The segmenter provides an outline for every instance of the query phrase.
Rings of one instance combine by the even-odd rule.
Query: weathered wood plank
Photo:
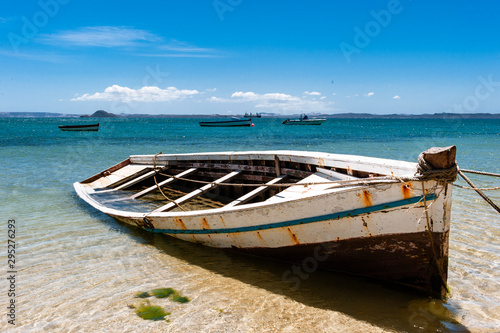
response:
[[[356,177],[355,177],[351,175],[345,174],[331,170],[326,169],[318,167],[317,168],[317,172],[321,173],[337,179],[340,180],[355,180],[360,178]]]
[[[127,159],[101,172],[95,175],[90,177],[80,183],[85,184],[91,183],[100,178],[108,175],[115,171],[124,167],[130,164],[131,162],[130,158]]]
[[[181,162],[176,165],[181,166],[185,168],[201,168],[217,170],[238,170],[250,172],[255,172],[266,173],[274,175],[276,174],[276,168],[274,167],[253,165],[233,164],[218,164],[210,163],[188,162]],[[304,178],[312,174],[312,172],[281,167],[281,174],[285,174],[289,176],[293,176],[299,178]],[[200,174],[204,171],[200,170]]]
[[[213,188],[218,184],[233,178],[238,175],[242,171],[234,171],[218,179],[211,183],[191,192],[184,196],[165,205],[153,211],[153,213],[166,211],[172,209],[177,206],[208,191]]]
[[[159,185],[157,186],[156,184],[148,188],[129,197],[128,199],[135,199],[145,195],[150,192],[158,188],[158,187],[159,186],[163,186],[173,182],[177,180],[176,178],[171,177],[157,184]],[[174,176],[177,177],[183,177],[188,175],[196,171],[198,169],[194,168],[191,168],[187,170],[176,175]]]
[[[233,201],[225,206],[227,208],[235,206],[247,202],[253,198],[269,188],[270,187],[265,185],[271,185],[277,183],[281,181],[288,176],[286,175],[282,175],[268,182],[263,186],[261,186]]]
[[[125,183],[116,187],[114,190],[121,190],[127,188],[144,180],[155,175],[157,172],[154,170],[149,172],[138,177],[136,177]],[[164,171],[165,168],[162,168],[158,171]]]

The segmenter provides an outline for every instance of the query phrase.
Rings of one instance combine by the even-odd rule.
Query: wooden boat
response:
[[[89,178],[73,184],[77,194],[91,206],[121,221],[146,230],[213,247],[290,262],[309,274],[318,268],[338,271],[392,282],[417,288],[427,293],[443,295],[446,291],[451,202],[453,177],[435,176],[455,167],[455,147],[425,151],[419,164],[385,159],[314,152],[288,151],[264,151],[179,154],[135,155]],[[291,281],[300,277],[292,274],[283,278]]]
[[[321,125],[327,119],[315,118],[310,118],[309,119],[307,115],[301,115],[299,119],[291,119],[293,120],[287,119],[281,123],[283,124],[288,125]]]
[[[91,124],[71,125],[62,125],[58,127],[63,131],[98,131],[99,127],[99,123],[95,124]]]
[[[248,119],[244,118],[243,119],[237,118],[231,118],[230,120],[216,121],[209,121],[199,122],[200,126],[209,127],[232,127],[251,126],[252,124],[252,119]]]

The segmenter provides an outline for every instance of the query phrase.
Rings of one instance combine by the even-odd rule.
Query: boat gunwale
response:
[[[286,198],[276,202],[268,202],[264,201],[233,206],[186,211],[179,211],[155,212],[151,211],[145,212],[136,212],[111,208],[91,197],[92,194],[97,192],[90,192],[85,189],[93,189],[76,181],[73,185],[79,197],[95,208],[106,214],[125,217],[136,218],[142,218],[147,216],[163,218],[166,217],[195,217],[198,215],[203,217],[247,210],[264,209],[275,206],[279,206],[283,204],[297,202],[331,195],[336,196],[355,191],[368,188],[361,178],[358,182],[354,182],[347,186],[339,188],[334,186],[344,181],[332,181],[332,188],[326,189],[321,192],[312,194],[305,196]],[[395,184],[401,184],[396,180],[393,182],[384,183],[370,186],[368,187],[384,191],[380,187],[389,187]],[[407,199],[422,197],[416,195]],[[303,186],[303,184],[299,184],[295,186]],[[435,182],[431,180],[426,182]]]
[[[277,158],[281,161],[313,164],[322,167],[328,166],[329,167],[356,170],[396,176],[401,177],[413,176],[417,170],[417,163],[398,160],[373,157],[368,157],[356,155],[326,153],[310,151],[275,150],[269,151],[234,151],[195,153],[169,154],[145,155],[130,155],[131,163],[140,164],[153,164],[154,160],[158,165],[172,161],[201,160],[226,160],[230,161],[241,160],[262,160],[273,161]],[[386,173],[368,170],[375,167],[384,168]],[[354,164],[351,168],[349,164]]]
[[[352,162],[360,163],[363,159],[366,165],[373,165],[375,161],[387,168],[387,163],[394,162],[406,166],[405,170],[412,174],[416,171],[416,163],[378,158],[366,158],[361,156],[333,154],[326,153],[290,151],[282,151],[224,152],[200,153],[170,154],[146,155],[132,155],[122,163],[126,162],[139,165],[149,165],[153,164],[159,167],[170,166],[169,161],[206,160],[221,160],[221,156],[229,161],[240,160],[274,160],[277,156],[280,161],[285,161],[301,163],[308,163],[312,157],[316,161],[323,160],[322,167],[326,166],[331,167],[330,160],[339,162],[339,156],[345,163]],[[136,212],[111,208],[91,197],[91,194],[99,192],[85,183],[89,179],[74,183],[75,190],[81,197],[95,208],[107,214],[129,217],[159,216],[157,217],[189,216],[226,213],[230,211],[238,211],[252,208],[269,207],[299,200],[306,197],[294,197],[284,198],[280,201],[248,203],[231,207],[225,207],[205,209],[182,212]],[[377,181],[377,178],[361,178],[353,181],[331,181],[332,186],[317,193],[309,194],[307,198],[332,194],[337,195],[359,189],[363,187],[367,188],[367,181]],[[392,180],[381,176],[389,186],[392,182],[399,183],[396,179]],[[146,158],[144,164],[136,160]],[[375,189],[382,184],[368,186]],[[104,173],[102,172],[90,178],[98,177]],[[119,163],[107,170],[118,167]],[[319,167],[319,162],[313,164]],[[339,188],[339,184],[345,185]],[[304,186],[300,184],[295,186]]]

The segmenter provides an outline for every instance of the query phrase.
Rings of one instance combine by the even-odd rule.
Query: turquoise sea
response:
[[[1,331],[18,332],[494,332],[500,331],[500,215],[471,190],[454,187],[450,247],[449,286],[452,292],[446,300],[434,300],[373,282],[329,272],[316,271],[303,278],[298,288],[282,278],[291,265],[236,255],[146,232],[120,223],[84,204],[74,193],[72,185],[133,155],[140,154],[286,149],[329,152],[415,161],[419,153],[433,146],[457,145],[457,161],[461,168],[500,173],[500,119],[401,120],[393,119],[329,119],[320,126],[284,126],[281,119],[254,119],[254,128],[208,128],[199,126],[196,118],[100,118],[0,118],[0,216],[2,220],[0,269]],[[151,304],[162,306],[171,314],[161,321],[145,320],[136,315],[133,307],[145,300],[134,297],[138,292],[171,287],[190,299],[188,303],[175,303],[168,299],[150,298]],[[57,125],[100,122],[100,132],[62,132]],[[468,177],[480,187],[499,187],[500,179],[472,174]],[[9,324],[9,308],[13,299],[15,303],[15,325]],[[485,192],[495,202],[500,205],[500,190]],[[8,239],[15,241],[15,257],[8,257]],[[15,238],[10,237],[9,224],[15,231]],[[460,179],[456,184],[467,185]]]

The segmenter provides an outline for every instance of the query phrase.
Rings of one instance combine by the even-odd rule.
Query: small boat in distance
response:
[[[306,115],[301,115],[299,119],[291,119],[293,120],[287,119],[281,123],[283,124],[288,125],[321,125],[327,119],[321,118],[310,118]]]
[[[260,118],[262,117],[260,113],[256,113],[255,115],[251,113],[245,113],[244,117],[247,118]]]
[[[457,168],[455,161],[456,146],[442,148],[432,148],[420,154],[417,163],[369,157],[316,152],[282,150],[142,155],[133,155],[115,165],[73,185],[78,196],[96,209],[118,220],[151,232],[164,234],[187,241],[235,252],[302,265],[353,274],[417,288],[427,294],[445,295],[447,290],[448,252],[452,195],[452,183],[456,180]]]
[[[209,121],[207,121],[199,122],[199,125],[205,127],[237,127],[248,126],[252,126],[252,119],[241,118],[239,118],[234,117],[229,120]]]
[[[99,127],[99,123],[95,124],[91,124],[71,125],[63,125],[57,127],[63,131],[98,131]]]

